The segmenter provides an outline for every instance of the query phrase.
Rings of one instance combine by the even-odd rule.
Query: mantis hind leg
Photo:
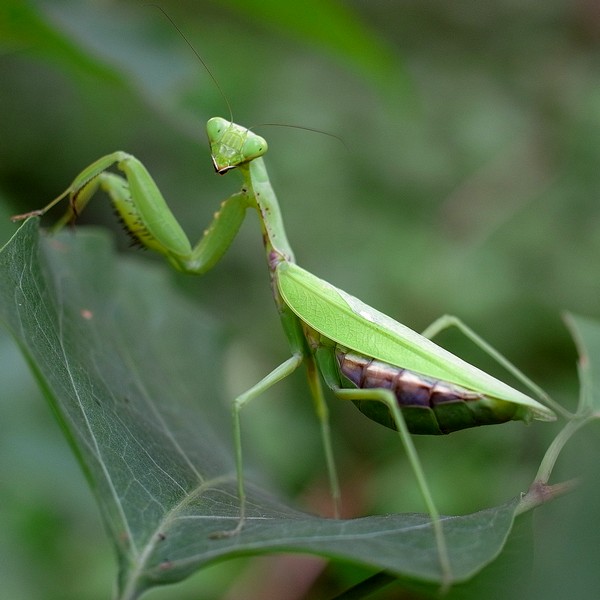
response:
[[[569,413],[559,404],[555,401],[540,387],[496,349],[487,342],[462,321],[459,318],[452,315],[443,315],[427,327],[421,334],[425,337],[431,339],[443,331],[452,327],[457,328],[462,334],[492,358],[526,387],[530,390],[546,405],[554,409],[555,411],[568,417]]]
[[[446,540],[441,519],[430,490],[421,463],[394,393],[387,389],[382,388],[362,389],[358,388],[344,389],[335,386],[332,390],[336,396],[343,400],[372,400],[381,402],[387,406],[395,422],[397,431],[406,452],[424,501],[430,516],[434,536],[438,552],[442,586],[444,589],[448,587],[452,578],[452,573]]]

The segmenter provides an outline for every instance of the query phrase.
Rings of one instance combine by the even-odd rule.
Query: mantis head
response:
[[[246,128],[219,117],[210,118],[206,125],[214,168],[217,173],[223,174],[234,168],[264,155],[268,148],[266,140]]]

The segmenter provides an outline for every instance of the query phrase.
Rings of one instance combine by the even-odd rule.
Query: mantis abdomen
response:
[[[337,346],[334,351],[342,388],[374,389],[379,388],[388,389],[393,392],[402,411],[409,431],[414,434],[444,434],[463,429],[481,425],[501,423],[511,420],[515,417],[517,405],[501,400],[487,397],[481,393],[472,391],[450,382],[442,381],[365,356]],[[380,402],[369,400],[356,400],[355,405],[369,418],[392,429],[396,429],[395,421],[387,406]]]

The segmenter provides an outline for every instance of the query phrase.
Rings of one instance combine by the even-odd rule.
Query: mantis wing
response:
[[[282,262],[277,266],[276,277],[278,288],[285,302],[300,319],[322,335],[345,347],[378,360],[431,377],[456,384],[491,397],[519,404],[527,408],[533,418],[546,421],[554,420],[556,415],[552,411],[532,398],[506,384],[463,360],[407,327],[343,291],[320,279],[293,263]]]

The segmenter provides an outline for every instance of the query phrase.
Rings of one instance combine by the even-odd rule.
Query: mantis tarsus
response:
[[[329,478],[336,511],[339,504],[339,486],[331,447],[328,416],[321,380],[342,400],[352,400],[367,417],[399,432],[431,518],[440,564],[440,579],[447,584],[451,578],[451,566],[441,521],[409,433],[440,434],[479,425],[499,423],[511,420],[554,419],[551,409],[434,344],[429,337],[448,325],[457,325],[477,343],[481,340],[461,322],[448,317],[433,324],[422,336],[296,265],[285,231],[278,202],[268,178],[262,156],[267,152],[267,141],[247,129],[222,118],[211,118],[206,125],[215,169],[220,175],[237,167],[243,178],[242,190],[226,199],[200,241],[193,248],[145,167],[133,156],[120,151],[103,157],[82,171],[63,194],[42,209],[15,218],[42,214],[67,195],[71,205],[58,227],[76,217],[99,187],[108,193],[128,232],[142,245],[163,254],[176,270],[199,275],[211,269],[227,250],[242,223],[247,207],[258,210],[275,302],[291,351],[291,356],[233,402],[234,440],[240,515],[234,528],[213,537],[231,536],[241,532],[247,520],[239,413],[246,404],[305,363],[308,380],[320,423]],[[538,394],[539,389],[500,356],[501,362]],[[105,171],[115,165],[125,176]],[[497,356],[484,342],[483,349]]]

